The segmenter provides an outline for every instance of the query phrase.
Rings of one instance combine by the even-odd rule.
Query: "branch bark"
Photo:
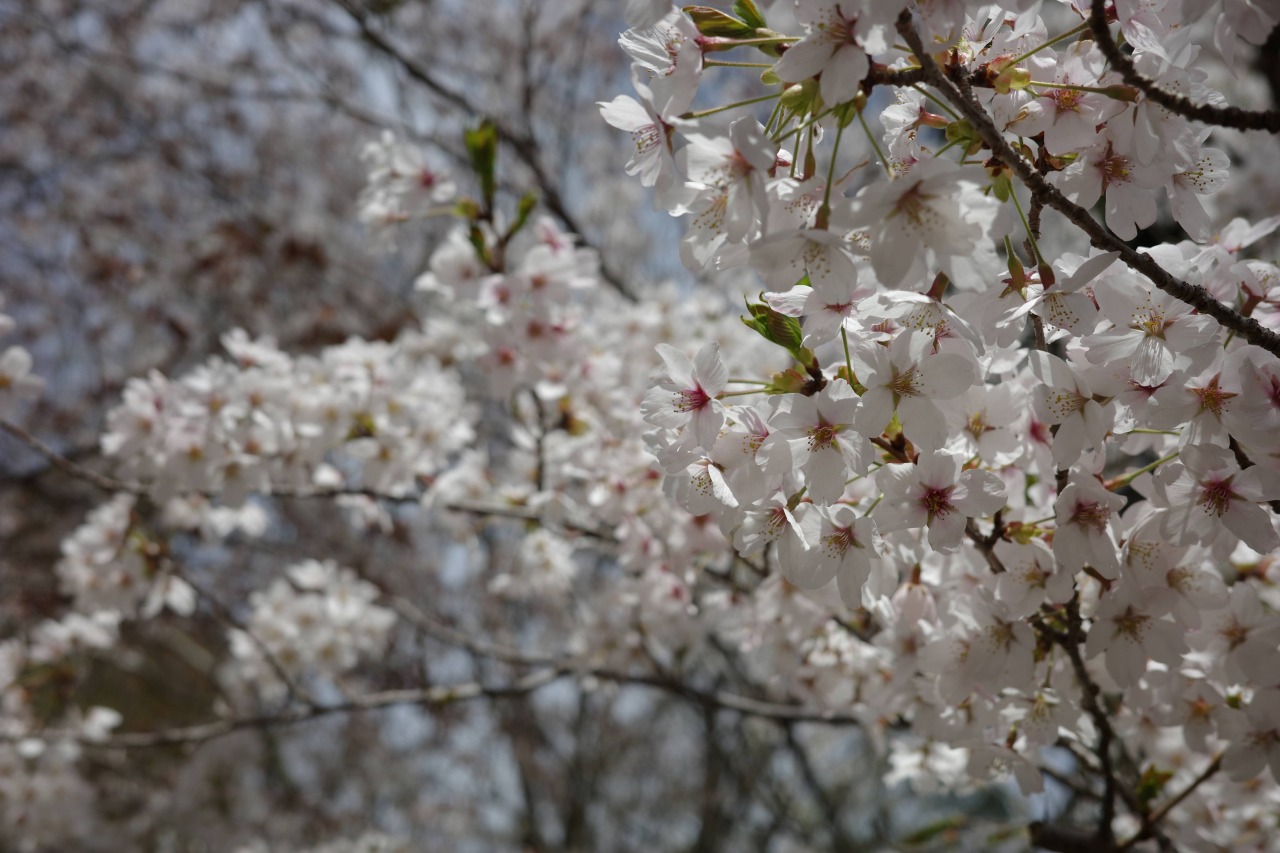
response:
[[[1251,111],[1232,106],[1224,107],[1197,103],[1182,95],[1170,92],[1160,87],[1158,83],[1140,74],[1129,57],[1120,49],[1110,32],[1106,17],[1105,0],[1093,0],[1089,22],[1095,42],[1114,69],[1118,71],[1126,83],[1141,90],[1147,98],[1173,113],[1208,124],[1244,130],[1261,130],[1280,134],[1280,110]]]
[[[1202,287],[1178,279],[1165,270],[1148,255],[1134,249],[1096,221],[1088,211],[1071,201],[1011,147],[977,99],[964,71],[949,76],[928,53],[908,11],[900,16],[897,28],[920,62],[927,81],[940,90],[964,115],[996,158],[1010,167],[1037,198],[1062,214],[1088,236],[1095,247],[1108,251],[1116,251],[1128,266],[1147,277],[1157,287],[1214,319],[1250,342],[1280,357],[1280,335],[1221,303]]]

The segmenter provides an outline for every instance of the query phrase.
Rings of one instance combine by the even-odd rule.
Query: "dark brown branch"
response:
[[[994,551],[994,546],[1002,537],[1004,530],[1002,515],[1003,508],[994,515],[992,532],[986,536],[982,534],[975,521],[971,518],[966,521],[965,532],[982,554],[992,572],[1000,575],[1007,570]]]
[[[439,707],[480,698],[506,698],[524,695],[565,677],[592,678],[625,686],[643,686],[661,690],[707,708],[729,710],[745,715],[785,722],[808,722],[839,726],[858,726],[862,721],[853,716],[819,711],[799,705],[759,700],[720,690],[704,691],[682,682],[656,675],[634,674],[582,665],[577,661],[567,660],[556,666],[542,668],[508,684],[489,686],[476,682],[419,689],[390,690],[368,694],[332,704],[303,704],[274,713],[225,718],[191,726],[147,732],[130,732],[99,739],[87,738],[75,731],[50,730],[39,733],[42,738],[78,741],[89,747],[144,748],[206,742],[243,730],[288,726],[327,716],[377,710],[404,705]]]
[[[73,477],[108,492],[124,492],[134,494],[144,494],[147,490],[140,484],[121,481],[80,465],[67,458],[20,426],[4,419],[0,419],[0,431],[7,433],[18,440],[43,457],[54,467]]]
[[[392,597],[390,602],[394,610],[404,619],[427,636],[441,643],[468,651],[474,655],[512,664],[539,666],[553,665],[565,657],[541,652],[531,652],[477,639],[464,632],[444,624],[429,616],[407,599],[400,597]]]
[[[557,669],[543,669],[506,685],[487,686],[474,682],[423,689],[393,690],[369,694],[338,703],[321,705],[309,704],[286,709],[276,713],[227,718],[190,726],[146,732],[127,732],[100,739],[89,739],[70,731],[47,731],[39,733],[41,738],[77,740],[85,745],[118,748],[143,748],[202,743],[244,730],[261,729],[292,725],[326,716],[376,710],[405,705],[416,705],[422,707],[439,707],[483,697],[502,698],[524,695],[564,676],[565,671]]]
[[[1030,824],[1029,831],[1031,843],[1034,847],[1041,848],[1059,853],[1104,853],[1115,848],[1107,847],[1100,847],[1095,836],[1083,830],[1052,825],[1036,821]]]
[[[898,23],[898,30],[916,55],[929,82],[940,90],[967,118],[996,158],[1013,169],[1023,183],[1046,204],[1058,211],[1088,235],[1093,246],[1104,250],[1118,252],[1127,265],[1146,276],[1160,289],[1216,320],[1248,341],[1280,357],[1280,335],[1221,303],[1202,287],[1190,284],[1174,277],[1145,253],[1136,251],[1095,220],[1088,211],[1071,201],[1011,147],[976,98],[963,69],[951,78],[942,70],[927,51],[913,25],[909,12],[904,12]]]
[[[1118,71],[1126,83],[1141,90],[1147,98],[1173,113],[1208,124],[1244,130],[1261,130],[1280,134],[1280,110],[1251,111],[1232,106],[1224,107],[1197,103],[1182,95],[1165,90],[1154,81],[1139,73],[1131,60],[1118,46],[1110,32],[1106,18],[1105,0],[1093,0],[1089,22],[1096,43],[1114,69]]]
[[[842,824],[838,803],[834,802],[819,778],[806,749],[796,736],[792,725],[788,725],[783,727],[786,746],[796,762],[802,779],[821,810],[831,842],[831,850],[847,852],[856,850],[856,845]]]

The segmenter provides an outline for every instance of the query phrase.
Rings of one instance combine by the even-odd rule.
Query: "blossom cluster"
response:
[[[157,373],[128,382],[122,404],[110,413],[101,447],[119,462],[117,471],[142,482],[155,494],[169,496],[193,492],[217,493],[224,504],[236,506],[252,493],[332,490],[355,482],[376,493],[396,496],[412,493],[421,478],[430,478],[473,437],[474,412],[468,409],[458,378],[434,364],[432,358],[401,345],[353,340],[326,349],[319,357],[291,358],[268,339],[253,340],[238,329],[222,337],[231,360],[214,359],[176,382]]]
[[[754,20],[726,37],[690,9],[623,36],[638,93],[600,105],[606,122],[631,133],[637,149],[628,167],[672,214],[690,216],[681,256],[693,269],[747,267],[768,287],[746,323],[795,358],[791,371],[754,377],[709,343],[696,350],[658,346],[663,368],[642,409],[671,495],[691,513],[714,520],[742,558],[774,567],[789,584],[863,615],[853,636],[834,628],[796,643],[810,663],[793,675],[842,709],[850,701],[871,719],[899,718],[977,776],[1012,770],[1025,792],[1041,790],[1038,751],[1063,740],[1088,746],[1099,736],[1084,677],[1119,699],[1111,724],[1142,762],[1186,775],[1220,756],[1228,778],[1195,788],[1181,825],[1187,844],[1232,844],[1253,817],[1231,811],[1241,784],[1271,766],[1264,798],[1275,807],[1280,769],[1280,618],[1271,565],[1280,540],[1270,503],[1280,498],[1280,358],[1223,327],[1113,250],[1044,244],[1025,212],[1043,210],[978,127],[983,123],[1084,212],[1097,203],[1117,245],[1154,223],[1163,201],[1189,238],[1146,250],[1165,273],[1274,331],[1280,324],[1272,288],[1280,269],[1241,253],[1280,226],[1280,218],[1215,224],[1200,199],[1225,186],[1230,160],[1206,143],[1212,128],[1158,104],[1112,69],[1084,23],[1052,34],[1039,4],[915,4],[797,0],[791,30]],[[1134,50],[1132,62],[1154,84],[1198,102],[1217,102],[1174,6],[1116,4],[1111,19]],[[761,52],[774,95],[700,111],[688,111],[717,51],[740,46]],[[1223,62],[1241,62],[1235,43],[1243,21],[1275,24],[1273,12],[1228,2],[1217,34]],[[839,170],[861,128],[867,160],[883,177]],[[905,56],[894,43],[905,25],[937,53]],[[901,81],[872,131],[868,104],[897,74]],[[764,124],[745,109],[764,99],[777,101]],[[908,76],[928,62],[943,81]],[[826,168],[814,155],[834,137]],[[967,90],[981,115],[962,115]],[[939,771],[921,761],[915,776]]]
[[[281,693],[287,686],[282,680],[322,676],[333,678],[353,669],[362,659],[374,657],[383,651],[396,619],[394,611],[374,603],[379,597],[378,589],[352,572],[329,561],[310,560],[287,568],[285,576],[250,596],[251,613],[243,629],[233,629],[229,636],[233,660],[228,677],[232,685],[256,684],[268,692]]]
[[[652,682],[733,653],[753,680],[817,716],[856,718],[890,766],[889,779],[929,793],[1013,777],[1024,793],[1038,792],[1055,761],[1106,779],[1098,798],[1144,783],[1145,803],[1104,813],[1106,838],[1152,839],[1151,803],[1172,803],[1157,830],[1181,849],[1267,847],[1280,781],[1280,360],[1265,334],[1280,329],[1279,268],[1265,259],[1280,217],[1235,216],[1231,136],[1158,102],[1111,65],[1081,4],[799,0],[725,13],[631,0],[623,38],[636,92],[601,104],[603,120],[631,136],[629,173],[688,228],[679,254],[693,272],[732,282],[733,294],[665,287],[632,302],[615,297],[596,253],[523,201],[504,216],[481,134],[467,140],[482,197],[460,198],[465,177],[436,170],[416,147],[387,134],[363,150],[370,177],[357,216],[382,233],[449,211],[463,220],[436,245],[415,285],[424,316],[381,341],[352,340],[297,356],[236,329],[221,336],[225,352],[182,376],[131,379],[101,438],[119,490],[64,542],[56,574],[67,612],[0,646],[0,746],[6,825],[40,826],[54,844],[88,831],[48,822],[44,802],[91,797],[72,744],[49,736],[22,681],[36,668],[114,649],[128,620],[217,616],[229,641],[218,671],[227,700],[279,708],[371,670],[402,628],[385,586],[332,560],[296,560],[225,609],[179,564],[177,540],[264,536],[272,497],[333,497],[359,532],[421,539],[475,575],[551,648],[569,649],[565,671],[599,669]],[[1137,74],[1197,104],[1217,105],[1209,73],[1243,66],[1257,37],[1280,21],[1280,10],[1244,0],[1175,0],[1107,5],[1105,25],[1122,36]],[[25,349],[0,355],[0,411],[35,387]],[[694,110],[721,92],[709,78],[747,66],[770,94]],[[88,741],[106,738],[120,714],[66,711],[59,724]],[[1136,253],[1126,245],[1165,210],[1186,234]],[[1200,50],[1186,16],[1213,12],[1213,52]],[[372,834],[350,846],[383,850],[393,842]]]

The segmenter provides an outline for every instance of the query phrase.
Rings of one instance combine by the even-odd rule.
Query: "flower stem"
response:
[[[940,149],[934,153],[935,158],[939,157],[946,151],[957,145],[960,140],[953,140],[949,142]]]
[[[960,120],[960,116],[948,103],[929,92],[929,91],[919,84],[912,84],[912,88],[919,92],[942,109],[955,120]]]
[[[771,128],[775,122],[779,122],[779,130],[781,127],[781,118],[782,102],[780,98],[775,104],[768,120],[765,125],[765,134],[769,133]]]
[[[1128,486],[1134,480],[1141,475],[1152,471],[1161,465],[1166,463],[1174,459],[1180,454],[1176,450],[1174,453],[1156,460],[1148,465],[1129,473],[1108,481],[1104,484],[1107,489],[1114,490]]]
[[[841,336],[843,345],[846,367],[848,374],[847,378],[851,388],[854,381],[854,373],[851,364],[850,350],[846,330],[842,322],[841,329]]]
[[[1038,244],[1030,225],[1015,191],[1011,191],[1010,194],[1027,234],[1037,264],[1044,265],[1045,261],[1039,249]]]
[[[813,116],[810,119],[785,133],[772,139],[775,144],[779,144],[789,137],[808,128],[813,124],[821,120],[832,113],[833,109],[829,108]]]
[[[1086,22],[1030,50],[1019,56],[1005,62],[1002,66],[1006,68],[1014,66],[1035,54],[1049,47],[1084,31],[1089,28],[1090,24]]]
[[[880,160],[884,169],[890,178],[894,178],[894,172],[892,167],[884,155],[878,143],[866,122],[864,116],[863,111],[859,110],[857,113],[858,119],[873,149]]]
[[[834,176],[838,152],[840,147],[844,130],[844,124],[839,122],[836,137],[831,154],[822,203],[818,211],[815,224],[817,228],[825,230],[828,226],[830,215],[830,197],[834,180]]]
[[[685,119],[691,119],[704,117],[730,110],[735,109],[770,100],[780,98],[781,92],[766,95],[722,106],[694,112],[686,112],[679,117]]]

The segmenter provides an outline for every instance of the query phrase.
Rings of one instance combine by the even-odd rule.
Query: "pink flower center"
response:
[[[1202,388],[1190,388],[1200,400],[1201,411],[1208,411],[1218,416],[1223,413],[1229,400],[1238,394],[1223,390],[1219,387],[1220,381],[1220,375],[1215,375],[1210,381],[1208,385]]]
[[[1129,160],[1125,157],[1111,153],[1109,147],[1107,158],[1097,165],[1102,173],[1102,180],[1104,188],[1112,185],[1129,183],[1130,177],[1130,167]]]
[[[830,41],[841,45],[854,44],[854,30],[858,17],[847,18],[838,3],[830,14],[827,22],[818,25],[819,29],[826,34]]]
[[[1145,313],[1135,316],[1131,328],[1143,332],[1148,336],[1164,339],[1166,329],[1174,324],[1164,319],[1163,315],[1153,310],[1149,310]]]
[[[1234,649],[1246,642],[1249,635],[1249,630],[1248,626],[1241,624],[1238,620],[1233,617],[1229,623],[1220,627],[1218,633],[1227,642],[1230,649]]]
[[[1079,103],[1082,93],[1076,90],[1064,89],[1056,89],[1049,93],[1054,102],[1056,113],[1069,112],[1077,112],[1079,108]]]
[[[650,124],[633,131],[631,135],[634,144],[636,148],[637,153],[644,153],[653,149],[657,146],[662,135],[661,129],[655,124]]]
[[[677,396],[675,406],[676,412],[689,412],[701,410],[707,406],[711,399],[699,385],[694,388],[681,391]]]
[[[1199,503],[1206,513],[1212,513],[1220,517],[1229,510],[1231,499],[1236,496],[1231,487],[1231,477],[1224,480],[1213,480],[1202,484],[1202,488]]]
[[[897,397],[917,395],[916,379],[917,367],[913,366],[900,373],[895,369],[892,380],[889,385],[890,390]]]
[[[1139,640],[1144,632],[1146,623],[1150,621],[1150,616],[1135,611],[1131,605],[1122,613],[1117,615],[1113,620],[1118,634],[1128,637],[1135,641]]]
[[[851,527],[838,527],[821,540],[828,554],[835,556],[843,556],[850,547],[861,547]]]
[[[1096,502],[1089,502],[1085,503],[1078,503],[1071,521],[1079,526],[1091,529],[1100,534],[1105,532],[1111,511],[1110,507]]]
[[[835,446],[836,436],[839,431],[839,426],[830,423],[820,417],[819,424],[808,430],[808,443],[810,451],[815,451]]]
[[[1037,443],[1046,446],[1050,444],[1051,433],[1048,426],[1032,418],[1030,422],[1029,430],[1029,434],[1032,440]]]
[[[919,501],[920,505],[926,510],[929,523],[936,518],[944,517],[954,510],[954,506],[950,503],[949,496],[954,487],[936,488],[927,486]]]

